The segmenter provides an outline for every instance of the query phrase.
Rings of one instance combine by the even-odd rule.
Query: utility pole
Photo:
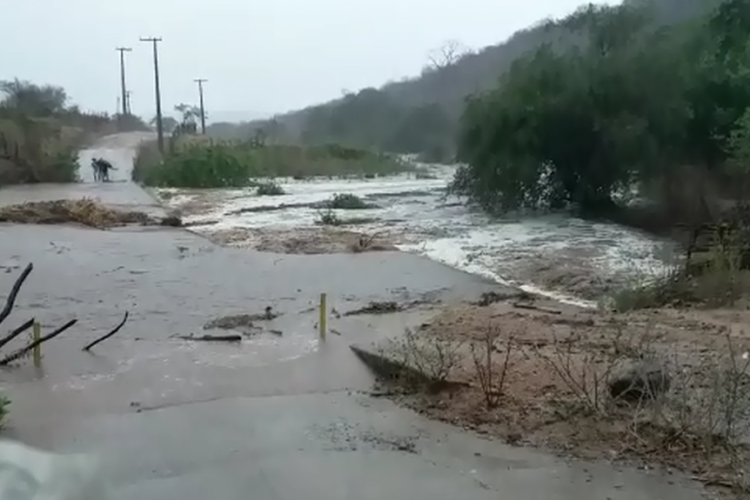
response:
[[[126,104],[127,114],[132,114],[131,99],[132,91],[128,90],[127,92],[126,90]]]
[[[160,151],[163,155],[164,149],[164,141],[162,117],[159,74],[158,57],[158,42],[163,40],[159,37],[151,37],[149,38],[141,37],[139,41],[152,43],[153,47],[154,76],[155,86],[156,112],[157,125],[158,145]]]
[[[205,79],[195,79],[194,81],[198,84],[199,94],[199,98],[201,118],[201,125],[202,135],[206,135],[205,113],[204,102],[203,83],[209,81]]]
[[[120,53],[120,66],[121,88],[121,96],[122,112],[123,116],[128,114],[127,101],[126,79],[125,74],[125,52],[131,52],[133,48],[125,47],[118,47],[114,49]]]

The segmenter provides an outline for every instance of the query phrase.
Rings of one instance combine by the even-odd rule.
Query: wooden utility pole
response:
[[[132,91],[128,90],[127,92],[126,90],[126,104],[127,114],[132,114],[131,99]]]
[[[128,114],[127,101],[126,78],[125,73],[125,52],[131,52],[133,48],[125,47],[118,47],[114,49],[120,53],[120,67],[121,89],[121,94],[122,114],[123,116]]]
[[[205,110],[204,105],[204,100],[203,83],[209,81],[205,79],[195,79],[194,81],[198,84],[199,94],[199,99],[201,119],[201,126],[202,134],[205,135],[206,133]]]
[[[151,37],[149,38],[141,37],[139,41],[152,43],[153,47],[154,76],[155,84],[156,113],[157,123],[158,146],[161,153],[163,154],[164,150],[164,140],[161,103],[160,85],[158,59],[158,43],[162,41],[162,38]]]

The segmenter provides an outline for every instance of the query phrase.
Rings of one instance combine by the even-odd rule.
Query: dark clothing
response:
[[[93,158],[92,161],[92,166],[94,170],[94,181],[102,181],[106,182],[109,181],[109,170],[114,168],[110,162],[101,158]]]

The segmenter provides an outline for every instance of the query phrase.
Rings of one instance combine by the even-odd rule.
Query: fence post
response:
[[[36,367],[39,367],[41,364],[41,344],[37,344],[33,349],[33,362]],[[41,330],[39,322],[35,321],[33,324],[32,333],[33,331],[33,342],[38,342],[41,336],[40,330]]]
[[[326,297],[326,293],[320,293],[319,318],[319,336],[320,340],[326,340],[327,320],[327,312]]]

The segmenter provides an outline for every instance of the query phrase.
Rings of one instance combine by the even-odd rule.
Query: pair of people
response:
[[[93,158],[91,163],[94,173],[94,182],[110,182],[109,174],[109,170],[116,170],[111,163],[106,160],[102,158]]]

